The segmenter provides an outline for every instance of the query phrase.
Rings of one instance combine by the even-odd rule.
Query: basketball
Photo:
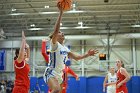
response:
[[[61,7],[64,11],[66,11],[70,10],[72,2],[72,0],[58,0],[57,5],[59,6],[57,7]]]

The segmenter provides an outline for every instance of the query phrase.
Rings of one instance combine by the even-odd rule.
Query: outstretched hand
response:
[[[77,81],[81,79],[77,76],[76,79]]]
[[[23,30],[22,33],[22,39],[25,39],[25,35]]]
[[[120,83],[116,85],[116,88],[118,88],[123,85]]]
[[[63,13],[63,9],[60,2],[58,2],[57,4],[58,10],[59,8],[60,13]]]
[[[90,56],[93,56],[98,53],[98,50],[96,49],[90,49],[88,52],[89,57]]]

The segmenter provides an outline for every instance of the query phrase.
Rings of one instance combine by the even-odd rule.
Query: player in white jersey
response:
[[[48,66],[45,71],[44,76],[46,75],[46,76],[50,76],[46,78],[47,77],[44,78],[46,82],[47,82],[49,78],[50,77],[54,77],[56,74],[56,78],[58,79],[59,84],[62,83],[63,79],[62,78],[63,73],[62,70],[65,66],[65,64],[68,59],[68,54],[70,51],[66,46],[62,46],[58,41],[57,44],[53,45],[52,43],[50,49],[51,49],[50,56],[50,63],[49,61]],[[52,74],[48,75],[47,74],[51,73]]]
[[[107,93],[116,93],[116,85],[117,77],[115,72],[115,68],[114,67],[110,67],[109,73],[106,75],[103,86],[103,92],[105,92],[105,87],[107,87]]]
[[[58,7],[60,11],[60,13],[57,20],[55,25],[54,32],[49,36],[51,40],[50,39],[51,43],[51,49],[50,62],[48,66],[45,71],[44,75],[44,79],[47,84],[48,84],[49,88],[50,90],[51,88],[51,93],[57,93],[61,92],[61,88],[60,84],[62,83],[62,76],[65,62],[66,62],[68,57],[73,59],[78,60],[91,56],[94,56],[97,52],[98,54],[98,50],[96,50],[90,49],[86,54],[82,55],[78,55],[73,53],[65,47],[66,46],[62,43],[64,43],[64,38],[65,40],[63,32],[59,31],[60,29],[60,25],[61,19],[63,12],[60,6],[58,6]]]

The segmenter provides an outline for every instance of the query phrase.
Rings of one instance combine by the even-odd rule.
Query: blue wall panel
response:
[[[128,93],[132,93],[132,77],[127,83]]]
[[[87,86],[86,88],[87,84],[87,80],[86,77],[80,77],[79,88],[79,93],[87,93]]]
[[[67,93],[103,93],[103,85],[104,77],[100,77],[96,76],[98,77],[87,77],[89,78],[84,77],[80,77],[80,80],[76,81],[77,80],[73,77],[69,77],[68,84],[68,86]],[[128,92],[129,93],[140,93],[140,76],[134,76],[127,82]],[[31,81],[30,89],[33,90],[34,90],[34,88],[37,82],[38,82],[40,89],[42,93],[47,93],[48,89],[48,88],[43,79],[44,78],[41,78],[31,77],[30,83]]]
[[[90,77],[88,78],[87,79],[87,93],[102,93],[103,91],[103,85],[104,77]]]
[[[132,79],[132,93],[140,93],[140,77],[138,76],[134,76],[136,77],[131,77]]]
[[[30,77],[30,91],[32,91],[33,92],[35,88],[37,81],[38,83],[38,78],[36,77]]]
[[[75,81],[77,80],[73,77],[70,77],[68,80],[68,84],[67,93],[80,93],[79,90],[79,81]]]

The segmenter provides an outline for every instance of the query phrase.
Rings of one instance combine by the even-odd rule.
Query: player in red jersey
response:
[[[49,63],[49,53],[47,49],[46,50],[46,46],[47,40],[45,39],[42,40],[42,45],[41,52],[44,58],[46,63]]]
[[[29,60],[30,54],[30,50],[29,46],[26,42],[24,33],[22,30],[22,40],[20,49],[16,49],[15,54],[16,55],[14,59],[14,64],[15,74],[15,78],[14,87],[12,93],[28,93],[29,91],[30,81],[28,76],[29,74],[30,68],[28,63],[26,62]]]
[[[70,74],[76,78],[77,81],[79,78],[77,74],[76,76],[76,74],[70,67],[65,65],[65,69],[63,71],[64,75],[63,73],[63,81],[61,85],[62,87],[62,93],[66,93],[67,88],[68,84],[68,74]]]
[[[117,74],[117,78],[116,89],[116,93],[128,93],[128,92],[126,84],[130,78],[130,76],[124,67],[124,65],[122,61],[121,60],[117,60],[116,63],[118,69]]]

